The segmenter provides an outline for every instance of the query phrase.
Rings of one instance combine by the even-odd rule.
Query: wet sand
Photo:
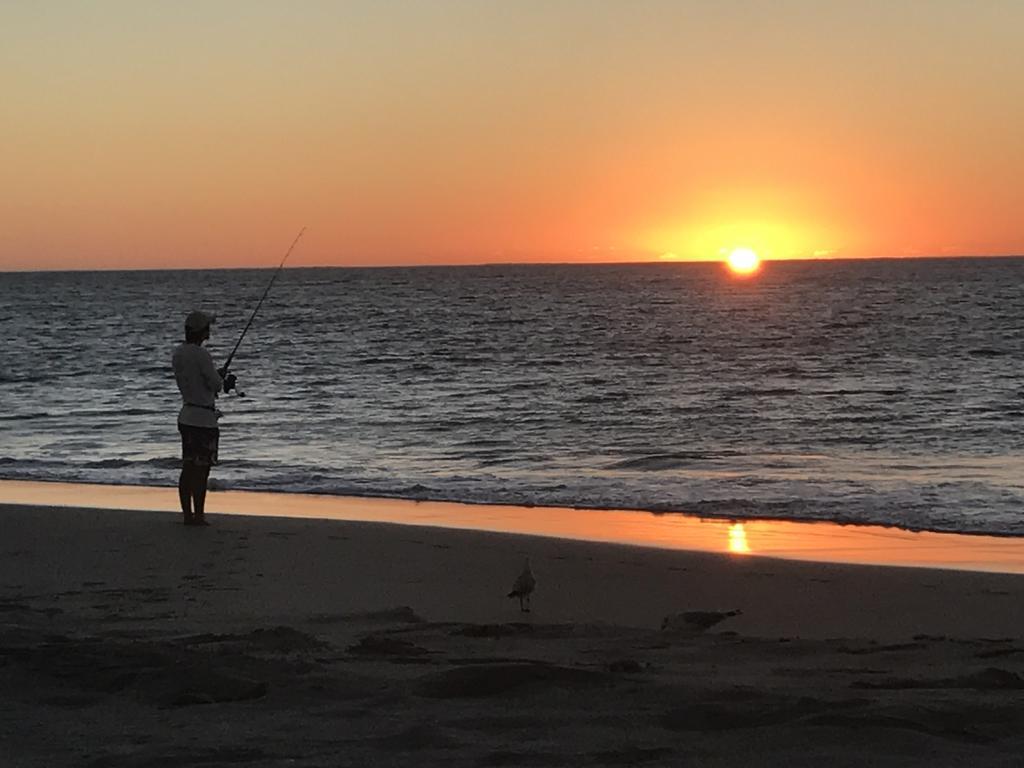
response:
[[[510,533],[701,552],[744,554],[820,562],[964,569],[1005,573],[1024,573],[1024,538],[908,531],[889,527],[812,522],[712,519],[680,514],[657,514],[636,510],[560,508],[336,496],[239,491],[211,491],[208,507],[217,514],[326,519],[407,524],[502,533]],[[49,482],[0,480],[0,503],[168,511],[178,511],[179,505],[176,489],[165,487],[125,486]]]
[[[1024,579],[1017,575],[805,562],[506,534],[365,522],[214,515],[212,528],[184,528],[173,513],[8,505],[0,507],[0,760],[3,766],[351,765],[820,765],[1018,765],[1024,742]],[[528,555],[539,581],[529,614],[504,596]],[[741,611],[709,627],[683,613]]]

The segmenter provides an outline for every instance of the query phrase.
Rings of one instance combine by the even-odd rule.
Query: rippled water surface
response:
[[[245,397],[224,398],[219,483],[232,488],[695,512],[706,515],[871,522],[926,529],[1024,534],[1021,359],[1024,354],[1024,261],[1011,259],[769,263],[754,279],[734,279],[717,265],[523,266],[398,269],[294,269],[283,272],[235,359]],[[219,312],[210,348],[218,362],[226,357],[271,275],[270,271],[0,274],[0,477],[159,484],[176,483],[178,397],[169,362],[186,312],[194,306]]]

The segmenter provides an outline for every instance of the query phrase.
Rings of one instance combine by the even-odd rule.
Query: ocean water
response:
[[[1024,259],[961,259],[792,262],[767,263],[755,278],[736,279],[716,264],[572,265],[378,269],[284,269],[232,366],[246,395],[222,398],[221,464],[212,475],[221,488],[583,507],[624,508],[731,518],[819,519],[933,530],[1024,535]],[[272,274],[269,270],[0,274],[0,478],[175,485],[179,448],[175,422],[180,401],[169,364],[185,315],[192,307],[218,311],[210,348],[218,363],[226,357]]]

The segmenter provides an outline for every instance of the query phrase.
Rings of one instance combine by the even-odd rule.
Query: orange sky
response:
[[[1024,63],[1018,37],[1024,26],[1024,3],[939,0],[825,3],[790,0],[726,2],[560,0],[290,3],[286,2],[124,2],[6,3],[0,9],[0,269],[275,265],[301,225],[310,227],[293,264],[386,264],[548,260],[717,259],[725,249],[747,245],[766,257],[1024,254],[1024,226],[1019,189],[1024,171]]]

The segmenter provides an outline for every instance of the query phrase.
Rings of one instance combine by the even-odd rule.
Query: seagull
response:
[[[661,630],[685,630],[697,632],[703,632],[731,617],[741,615],[742,611],[738,609],[724,612],[714,611],[697,611],[685,612],[671,615],[664,618],[661,626]]]
[[[507,597],[511,598],[515,597],[519,597],[521,612],[529,612],[530,597],[536,586],[536,580],[531,569],[529,557],[527,557],[522,571],[517,578],[512,588]]]

